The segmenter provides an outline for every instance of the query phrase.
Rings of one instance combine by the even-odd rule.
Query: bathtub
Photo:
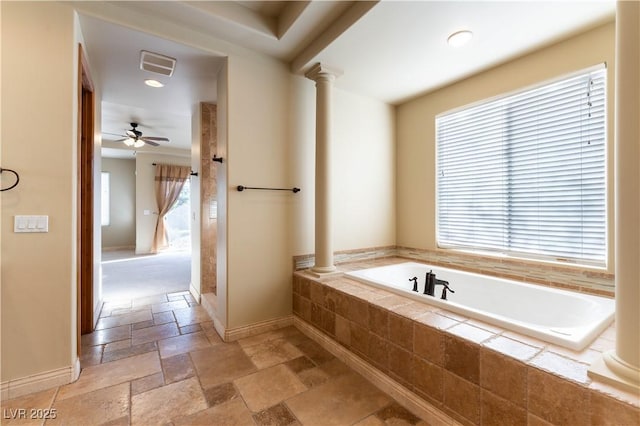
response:
[[[583,349],[611,324],[614,318],[615,303],[612,299],[539,286],[467,272],[431,266],[413,262],[365,269],[346,273],[351,278],[409,297],[418,301],[473,318],[561,346],[578,351]],[[425,276],[431,269],[437,278],[449,282],[449,286],[455,293],[447,292],[447,300],[440,300],[443,286],[436,286],[434,296],[423,295]],[[418,277],[418,292],[412,292],[413,285],[411,277]]]

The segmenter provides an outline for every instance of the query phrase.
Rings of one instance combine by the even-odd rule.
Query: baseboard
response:
[[[245,326],[225,330],[224,338],[225,342],[229,342],[252,336],[266,332],[275,330],[289,326],[293,324],[293,315],[264,321]]]
[[[2,382],[0,386],[1,391],[0,396],[0,401],[4,401],[9,399],[9,382]]]
[[[266,332],[283,328],[293,324],[293,315],[264,321],[245,326],[233,328],[225,328],[219,323],[220,330],[214,319],[214,324],[218,332],[222,337],[225,342],[230,342],[249,337]]]
[[[11,380],[1,384],[2,393],[1,391],[2,400],[12,399],[18,397],[71,383],[78,379],[80,372],[80,361],[77,357],[75,362],[70,366],[52,370],[22,378]]]
[[[81,371],[81,366],[80,357],[76,357],[76,359],[73,365],[72,372],[71,371],[72,374],[70,383],[76,382],[75,381],[79,378]]]
[[[437,425],[455,425],[460,424],[435,407],[405,388],[403,386],[369,364],[350,351],[299,318],[294,316],[293,321],[294,326],[308,337],[315,341],[361,375],[371,382],[379,389],[396,400],[400,404],[416,415],[425,420],[430,424]]]
[[[193,285],[193,283],[191,283],[189,289],[189,291],[196,301],[198,303],[202,302],[201,301],[201,295],[199,291]]]
[[[93,320],[94,324],[93,323],[94,330],[96,327],[101,314],[104,303],[103,304],[104,300],[100,299],[98,303],[94,308],[93,316]]]
[[[135,245],[128,245],[126,246],[118,246],[106,247],[102,247],[102,251],[107,252],[125,250],[135,250]]]
[[[217,299],[211,300],[211,297],[207,297],[212,295],[206,292],[201,298],[201,305],[207,312],[214,324],[216,331],[221,338],[224,338],[225,333],[225,329],[223,325],[220,321],[217,315],[217,306],[214,305]]]
[[[212,298],[206,295],[210,293],[205,293],[201,299],[201,305],[207,312],[212,321],[217,332],[225,342],[230,342],[249,337],[269,331],[275,330],[289,326],[293,324],[293,316],[291,315],[284,317],[263,321],[244,326],[233,328],[227,328],[222,324],[217,315],[217,307],[212,305]]]

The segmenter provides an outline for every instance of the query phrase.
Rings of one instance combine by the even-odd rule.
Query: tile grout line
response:
[[[128,400],[129,404],[128,409],[128,425],[131,426],[132,424],[132,403],[133,397],[132,392],[133,388],[132,384],[133,380],[129,382],[129,396]]]
[[[60,390],[60,386],[57,386],[49,405],[49,409],[53,409],[53,406],[56,401],[58,394]],[[48,419],[44,418],[42,420],[42,426],[44,426]]]

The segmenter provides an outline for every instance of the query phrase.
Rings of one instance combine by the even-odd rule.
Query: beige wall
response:
[[[73,10],[66,4],[49,3],[2,2],[1,72],[2,82],[2,166],[18,171],[21,178],[19,187],[2,193],[1,292],[2,382],[56,369],[71,367],[76,358],[75,330],[76,324],[75,296],[76,292],[76,220],[77,52]],[[13,216],[21,214],[49,215],[49,233],[13,234]]]
[[[228,252],[229,258],[228,289],[229,328],[291,314],[291,271],[293,254],[313,254],[314,248],[315,83],[305,78],[289,75],[285,66],[269,61],[253,64],[261,69],[261,80],[255,80],[251,74],[251,67],[234,68],[242,63],[231,61],[229,90],[239,95],[229,113],[238,121],[230,120],[228,154],[229,192],[228,209]],[[336,89],[333,96],[335,199],[334,224],[335,250],[391,245],[395,244],[395,206],[394,109],[381,102]],[[285,188],[300,187],[301,193],[260,191],[235,191],[237,185]],[[244,113],[252,116],[251,125],[247,127]],[[290,90],[290,100],[281,97]]]
[[[227,194],[228,180],[227,175],[228,115],[228,63],[226,59],[218,72],[217,79],[217,155],[223,159],[223,163],[216,163],[215,168],[217,186],[216,190],[218,203],[217,237],[216,246],[216,270],[217,302],[216,311],[220,324],[224,327],[228,326],[227,289],[227,272],[228,268],[227,243],[228,239],[227,206]]]
[[[334,179],[333,230],[335,251],[395,245],[395,111],[393,107],[382,102],[334,88],[332,108],[333,120],[333,154],[332,163]],[[315,82],[302,77],[292,77],[292,85],[291,154],[291,164],[292,184],[303,189],[295,198],[292,214],[294,229],[292,248],[294,255],[312,254],[314,250],[315,144]]]
[[[136,156],[136,203],[135,208],[136,228],[136,247],[135,252],[138,254],[146,254],[150,252],[158,216],[157,214],[158,210],[155,195],[154,178],[155,180],[155,167],[153,163],[173,164],[177,165],[190,166],[191,163],[189,151],[185,151],[182,156],[157,153],[152,152],[148,153],[139,152]],[[150,214],[145,215],[144,210],[148,210]]]
[[[608,165],[608,187],[609,271],[613,272],[613,143],[613,123],[615,26],[613,22],[567,40],[517,59],[408,102],[397,107],[397,244],[402,246],[427,249],[436,248],[435,218],[435,116],[448,110],[515,90],[604,62],[608,68]]]
[[[190,180],[190,212],[191,250],[192,254],[191,259],[190,290],[194,298],[199,301],[201,292],[201,262],[200,253],[201,213],[201,178],[199,174],[198,176],[192,176]],[[190,164],[192,171],[199,171],[201,162],[201,145],[200,141],[201,123],[200,107],[198,103],[192,107],[191,149]]]
[[[335,250],[356,249],[394,245],[396,240],[395,219],[395,112],[394,107],[373,99],[335,89],[334,127],[335,148],[333,162],[335,181],[335,195],[334,208],[335,226],[334,230]]]
[[[102,172],[109,172],[110,188],[110,223],[106,226],[102,226],[102,248],[135,247],[136,239],[135,217],[136,195],[136,160],[132,159],[102,158]]]
[[[252,57],[228,57],[228,87],[229,101],[227,106],[228,134],[226,170],[228,179],[227,220],[227,289],[228,327],[232,328],[257,322],[289,315],[291,311],[291,251],[288,238],[292,230],[288,220],[290,207],[294,201],[294,194],[272,191],[236,191],[237,186],[285,187],[294,185],[289,176],[289,144],[287,129],[289,109],[286,95],[288,90],[289,74],[286,65],[268,58],[256,56]],[[256,79],[256,69],[260,75]]]

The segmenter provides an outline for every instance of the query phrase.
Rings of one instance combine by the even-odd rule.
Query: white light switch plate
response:
[[[44,233],[48,232],[48,215],[16,215],[14,218],[14,232],[19,233]]]

